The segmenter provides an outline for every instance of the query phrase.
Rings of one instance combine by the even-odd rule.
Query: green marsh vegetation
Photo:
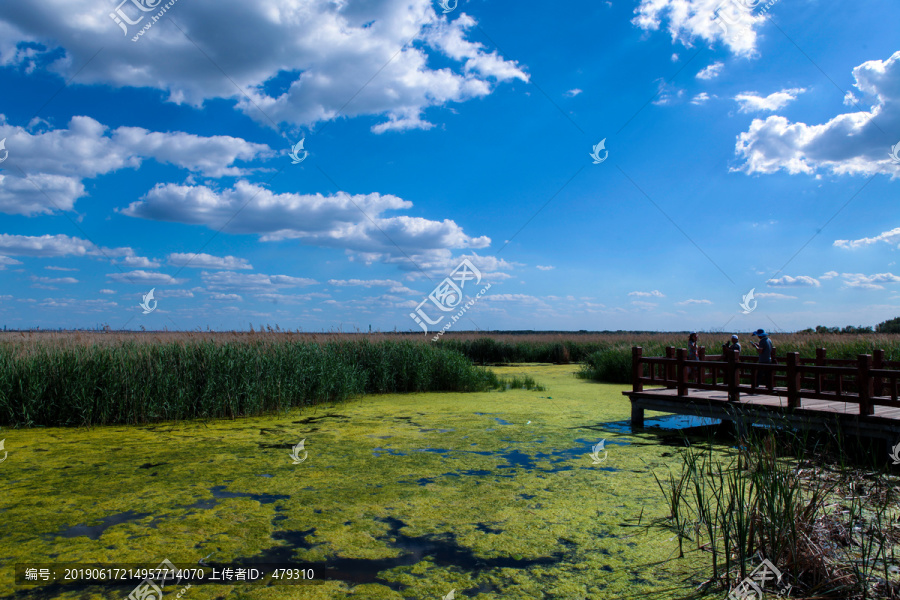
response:
[[[16,427],[127,424],[206,418],[231,418],[283,411],[293,407],[344,400],[357,395],[417,392],[468,392],[511,387],[535,388],[534,381],[501,381],[490,371],[473,365],[463,354],[438,346],[405,340],[383,340],[374,342],[364,339],[317,342],[257,338],[224,343],[190,339],[160,343],[131,341],[114,344],[0,344],[0,424]]]
[[[820,443],[792,431],[751,428],[738,447],[727,456],[709,447],[690,446],[681,451],[681,467],[655,477],[669,514],[654,523],[675,533],[680,558],[690,551],[706,556],[710,575],[703,588],[730,591],[765,557],[783,573],[780,590],[796,598],[871,599],[900,599],[900,477],[886,470],[884,457],[868,452],[869,467],[848,459],[841,437]]]
[[[10,484],[0,499],[0,539],[5,540],[0,592],[1,598],[124,598],[134,587],[78,586],[25,590],[12,584],[11,563],[159,563],[163,558],[192,565],[202,558],[217,566],[277,554],[278,560],[324,571],[342,560],[354,560],[353,572],[376,577],[365,584],[335,576],[315,586],[195,585],[188,591],[191,599],[313,600],[439,598],[456,588],[456,597],[483,600],[543,600],[671,598],[700,581],[684,583],[683,570],[701,567],[702,560],[674,561],[667,530],[636,530],[626,524],[640,513],[656,515],[665,511],[648,464],[658,471],[680,460],[653,434],[596,430],[597,424],[626,421],[631,408],[620,387],[573,378],[574,365],[491,367],[501,381],[529,377],[549,388],[547,394],[519,389],[468,392],[375,394],[347,401],[297,407],[287,412],[241,418],[77,428],[41,427],[1,430],[10,456],[0,467],[0,477]],[[604,437],[609,457],[595,465],[588,453]],[[308,459],[293,465],[291,448],[304,438]]]

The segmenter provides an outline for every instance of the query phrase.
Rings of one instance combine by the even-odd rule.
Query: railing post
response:
[[[676,388],[676,369],[674,364],[665,364],[665,376],[667,389],[672,389]],[[668,359],[676,359],[675,347],[668,346],[665,350],[665,357]]]
[[[860,415],[871,415],[875,412],[871,402],[873,392],[873,384],[872,379],[869,373],[872,367],[872,356],[867,354],[858,354],[857,383],[859,397],[860,411]]]
[[[643,376],[642,347],[633,346],[632,351],[632,382],[633,392],[639,392],[643,391],[643,383],[641,379]]]
[[[873,352],[873,369],[882,369],[884,361],[884,349],[875,349]],[[881,377],[875,377],[874,380],[873,392],[875,397],[882,396],[884,391],[883,378]]]
[[[799,408],[801,404],[800,390],[801,388],[801,375],[798,369],[799,363],[799,352],[789,352],[786,356],[786,383],[788,403],[788,407],[793,408]]]
[[[705,368],[703,366],[703,362],[705,359],[705,346],[700,346],[698,349],[698,354],[697,361],[699,366],[698,371],[697,383],[700,384],[704,383]]]
[[[736,350],[723,349],[727,362],[725,379],[728,386],[728,401],[739,402],[739,387],[737,365],[737,354]]]
[[[677,379],[677,396],[688,396],[686,361],[687,351],[685,348],[677,348],[677,363],[676,367]]]
[[[816,348],[816,354],[815,365],[818,367],[823,367],[826,363],[826,348]],[[824,376],[817,370],[815,377],[815,389],[816,393],[821,393],[823,390],[823,384]]]

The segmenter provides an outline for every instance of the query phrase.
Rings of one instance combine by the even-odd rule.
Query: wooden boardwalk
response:
[[[643,427],[644,410],[693,415],[730,421],[743,432],[751,423],[835,432],[840,429],[844,435],[884,439],[889,447],[900,442],[900,403],[897,390],[900,377],[900,363],[884,361],[883,354],[861,355],[855,360],[827,360],[824,349],[817,352],[817,359],[800,359],[796,353],[789,354],[777,364],[758,365],[755,357],[746,358],[723,350],[723,355],[707,356],[702,352],[700,361],[687,361],[685,349],[667,349],[667,357],[643,357],[641,348],[635,346],[632,357],[632,390],[623,392],[632,402],[632,427]],[[767,381],[767,385],[757,386],[758,376]],[[647,383],[661,387],[643,389]]]

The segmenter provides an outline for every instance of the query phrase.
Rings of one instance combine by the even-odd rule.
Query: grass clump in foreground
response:
[[[297,406],[337,401],[361,394],[445,391],[470,392],[507,387],[491,371],[476,367],[462,354],[433,345],[402,341],[342,341],[325,343],[257,340],[219,344],[208,342],[137,343],[133,341],[111,345],[34,345],[26,348],[0,345],[0,424],[16,427],[127,424],[206,418],[230,418],[282,411]]]
[[[656,523],[674,531],[678,540],[679,557],[683,557],[685,541],[695,542],[697,550],[708,553],[712,574],[703,587],[733,590],[763,558],[770,560],[783,575],[777,591],[771,582],[768,591],[800,598],[881,599],[900,599],[900,507],[897,502],[900,479],[887,473],[847,466],[842,453],[837,467],[831,467],[819,456],[805,458],[806,441],[791,434],[786,442],[770,431],[755,432],[751,430],[734,456],[728,462],[713,457],[712,451],[691,447],[681,452],[682,464],[679,474],[669,471],[663,480],[655,479],[669,508],[669,515]],[[781,457],[778,450],[789,451]]]

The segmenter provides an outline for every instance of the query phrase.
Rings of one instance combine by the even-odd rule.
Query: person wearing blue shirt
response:
[[[772,342],[768,337],[766,333],[762,328],[757,330],[750,335],[759,338],[759,344],[752,342],[759,355],[758,364],[769,364],[773,363],[772,356],[773,346]],[[770,380],[769,373],[757,370],[757,386],[769,385]]]

